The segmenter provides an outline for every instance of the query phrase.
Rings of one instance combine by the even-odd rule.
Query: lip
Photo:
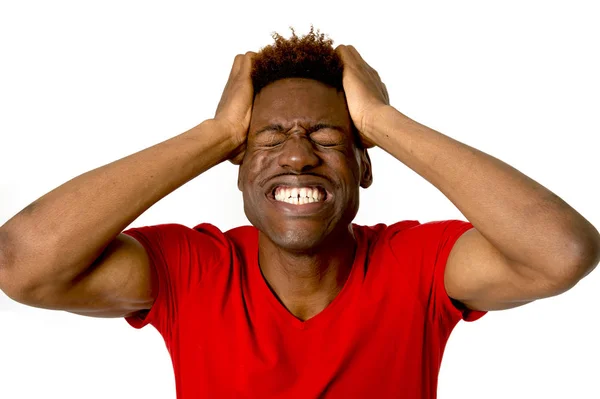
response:
[[[281,176],[272,180],[266,187],[265,195],[274,199],[274,191],[277,186],[298,187],[296,188],[305,187],[318,187],[322,189],[326,192],[326,197],[325,202],[333,198],[332,188],[330,183],[325,179],[312,176],[295,176],[288,175],[284,176]]]
[[[321,213],[331,206],[334,198],[331,186],[327,180],[313,176],[282,176],[269,183],[265,192],[266,197],[280,212],[297,216],[306,215],[313,215]],[[276,200],[274,194],[276,186],[299,187],[318,187],[326,192],[326,197],[324,201],[317,202],[299,205],[292,204]]]
[[[317,216],[325,211],[330,208],[331,202],[327,200],[321,202],[317,202],[299,205],[292,204],[280,201],[278,201],[271,197],[267,197],[269,202],[276,208],[278,212],[285,215],[296,216]]]

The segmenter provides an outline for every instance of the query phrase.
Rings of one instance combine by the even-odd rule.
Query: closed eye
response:
[[[346,139],[346,135],[339,130],[328,125],[323,124],[319,124],[314,126],[310,135],[311,141],[322,147],[330,147],[341,146],[345,144]]]
[[[277,131],[263,131],[256,139],[256,145],[262,147],[275,147],[283,143],[287,137],[285,133]]]
[[[347,136],[342,127],[324,123],[319,123],[312,126],[308,131],[308,136],[313,143],[320,147],[335,147],[344,146],[347,140]],[[287,132],[283,126],[278,124],[271,124],[261,129],[254,134],[255,138],[255,144],[260,147],[272,148],[280,145],[284,143],[288,136]]]
[[[284,143],[284,139],[274,139],[267,142],[261,144],[261,146],[266,147],[276,147]]]

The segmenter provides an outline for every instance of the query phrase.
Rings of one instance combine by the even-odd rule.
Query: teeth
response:
[[[291,187],[276,187],[274,195],[276,200],[296,205],[300,205],[323,201],[325,195],[318,188],[310,187]]]

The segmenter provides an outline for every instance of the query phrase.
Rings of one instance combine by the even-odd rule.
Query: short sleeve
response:
[[[180,307],[185,306],[185,302],[189,292],[197,287],[206,271],[218,262],[227,246],[223,235],[218,228],[209,224],[200,224],[193,229],[179,224],[162,224],[128,229],[123,233],[135,239],[144,247],[149,258],[154,275],[154,289],[157,294],[155,301],[149,311],[145,314],[138,314],[124,318],[132,327],[139,329],[149,324],[153,325],[163,337],[167,336],[176,322]]]
[[[465,321],[474,321],[482,317],[487,312],[472,310],[467,308],[459,302],[449,297],[445,288],[444,275],[448,258],[455,243],[461,235],[473,227],[471,223],[459,220],[444,220],[430,222],[421,224],[417,223],[411,227],[399,230],[391,240],[392,246],[397,258],[401,258],[410,263],[409,267],[411,271],[409,277],[414,283],[420,300],[426,305],[429,316],[445,324],[449,330],[461,319]]]
[[[461,303],[450,298],[446,292],[444,279],[445,271],[450,252],[458,239],[461,235],[473,227],[472,223],[458,220],[445,220],[447,221],[433,222],[424,224],[425,228],[431,228],[433,235],[437,240],[437,255],[435,258],[433,274],[432,295],[437,305],[438,311],[446,313],[451,322],[457,322],[461,319],[468,322],[474,321],[480,318],[488,312],[468,309]]]

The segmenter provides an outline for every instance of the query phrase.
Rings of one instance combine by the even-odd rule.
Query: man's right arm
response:
[[[250,75],[254,51],[236,56],[214,118],[206,121],[184,133],[151,147],[76,177],[46,194],[24,209],[0,227],[0,289],[13,299],[27,305],[101,317],[122,317],[150,309],[155,299],[156,276],[143,245],[121,232],[140,215],[158,201],[179,187],[222,161],[239,158],[244,146],[251,115],[254,94]]]
[[[141,214],[159,200],[188,181],[231,156],[237,145],[223,125],[216,120],[208,120],[186,132],[166,141],[76,177],[43,196],[16,215],[0,228],[0,288],[14,300],[28,305],[51,309],[58,309],[91,315],[120,317],[151,306],[153,300],[152,285],[152,272],[145,249],[134,239],[120,233]]]

